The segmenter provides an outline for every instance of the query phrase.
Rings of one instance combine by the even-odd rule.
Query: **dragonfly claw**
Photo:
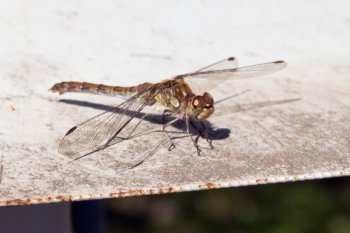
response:
[[[196,147],[197,151],[197,155],[200,156],[201,150],[198,145]]]
[[[175,144],[174,143],[170,143],[172,144],[168,147],[168,151],[170,151],[175,148]]]

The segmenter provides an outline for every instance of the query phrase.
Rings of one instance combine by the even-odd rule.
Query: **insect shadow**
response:
[[[229,113],[233,113],[240,112],[249,111],[260,108],[265,107],[289,103],[299,101],[302,99],[300,98],[293,98],[291,99],[286,99],[271,101],[263,101],[247,104],[242,104],[235,106],[237,107],[230,108]],[[111,112],[120,110],[117,107],[112,107],[108,105],[86,101],[67,99],[62,99],[58,102],[84,107],[91,108],[104,111],[109,111]],[[228,128],[218,128],[214,126],[210,121],[206,120],[202,123],[204,123],[210,140],[222,140],[229,137],[231,130]],[[151,123],[159,125],[164,125],[164,118],[163,114],[147,114],[143,112],[139,112],[134,115],[135,112],[130,112],[136,117],[134,118],[142,119]],[[190,132],[192,135],[204,137],[202,133],[204,130],[202,126],[195,121],[192,121],[190,129]],[[238,96],[246,93],[250,91],[249,89],[243,91],[224,98],[215,102],[218,109],[222,103],[234,98]],[[185,121],[179,120],[170,125],[174,128],[185,131],[186,129]],[[176,117],[170,115],[166,115],[166,122],[174,121]]]
[[[140,119],[156,125],[163,125],[165,119],[165,123],[170,122],[176,119],[176,117],[167,114],[163,116],[163,114],[153,114],[141,112],[136,113],[129,110],[129,114],[134,116],[135,118]],[[72,105],[96,109],[98,110],[107,111],[111,112],[120,110],[117,107],[112,107],[108,105],[101,104],[87,101],[74,100],[68,99],[62,99],[58,101],[60,102]],[[226,128],[215,128],[210,121],[203,122],[205,126],[209,136],[210,136],[211,140],[221,140],[229,137],[230,133],[230,129]],[[196,136],[204,130],[201,125],[192,120],[190,129],[190,133]],[[179,119],[170,125],[176,129],[185,131],[186,129],[185,121]],[[199,135],[203,137],[205,135]]]
[[[199,137],[205,138],[204,130],[208,133],[209,139],[209,145],[213,148],[211,142],[215,140],[221,140],[229,137],[231,130],[227,128],[218,128],[214,127],[212,123],[206,120],[203,124],[205,125],[205,130],[202,125],[195,121],[191,124],[190,133],[195,136],[197,141]],[[230,107],[230,113],[249,111],[259,108],[289,103],[299,101],[302,99],[300,98],[295,98],[291,99],[287,99],[272,101],[266,101],[258,102],[247,104],[241,104],[234,107]],[[58,102],[79,106],[105,111],[111,112],[121,110],[117,107],[112,107],[108,105],[85,101],[66,99],[62,99]],[[143,112],[139,112],[137,113],[128,111],[130,115],[131,114],[137,119],[143,120],[156,125],[164,125],[164,114],[147,114]],[[176,129],[185,132],[186,128],[185,121],[179,120],[170,125]],[[154,149],[154,150],[139,161],[131,166],[129,168],[133,168],[141,164],[149,157],[153,155],[155,150],[157,150],[158,146],[162,145],[165,142],[160,142]],[[222,103],[229,100],[241,94],[245,93],[250,90],[229,96],[216,102],[218,109]],[[102,146],[93,151],[78,157],[73,160],[74,161],[81,158],[98,151],[102,150],[106,148]],[[170,115],[166,115],[166,122],[170,122],[176,119],[176,117]],[[107,147],[111,146],[119,142],[120,142],[117,137],[115,141],[114,139]],[[188,135],[184,134],[178,136],[172,137],[172,139],[185,137]],[[173,136],[179,132],[168,132]],[[144,135],[143,133],[136,136],[136,137]]]
[[[197,141],[199,136],[205,139],[205,130],[211,141],[216,140],[221,140],[229,137],[231,130],[227,128],[217,128],[212,125],[212,123],[206,120],[201,124],[197,124],[199,123],[193,120],[192,119],[189,130],[191,134],[197,137]],[[128,113],[134,117],[154,124],[163,125],[164,123],[173,121],[177,118],[171,115],[155,114],[148,114],[141,112],[136,113],[129,110]],[[72,105],[96,109],[99,110],[113,112],[119,112],[119,106],[114,107],[107,105],[86,101],[75,100],[69,99],[62,99],[58,101],[60,102]],[[175,129],[186,131],[186,126],[184,120],[178,120],[171,124]],[[249,89],[243,91],[224,98],[215,103],[221,103],[250,91]]]

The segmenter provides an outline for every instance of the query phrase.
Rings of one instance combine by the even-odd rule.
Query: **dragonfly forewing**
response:
[[[226,69],[232,69],[237,68],[238,62],[236,58],[234,57],[229,57],[229,58],[222,60],[207,66],[200,69],[195,72],[195,73],[200,72],[210,71]]]
[[[210,90],[214,88],[223,82],[231,80],[251,78],[258,77],[276,72],[286,67],[287,63],[283,61],[277,61],[255,65],[244,67],[237,68],[219,69],[211,69],[210,65],[209,68],[202,69],[198,72],[195,72],[177,76],[176,78],[183,78],[191,87],[195,85],[198,90],[200,94]],[[226,67],[231,64],[228,60],[225,61],[220,65],[226,65]],[[234,61],[232,64],[235,64]]]

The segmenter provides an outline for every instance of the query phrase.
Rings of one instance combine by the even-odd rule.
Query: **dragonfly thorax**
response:
[[[207,119],[214,111],[214,102],[213,97],[208,93],[206,92],[202,95],[197,95],[192,97],[190,102],[188,106],[187,107],[187,113],[189,117],[191,117],[195,118],[200,121]]]

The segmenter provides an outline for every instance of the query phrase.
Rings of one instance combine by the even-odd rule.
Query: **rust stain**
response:
[[[171,187],[163,189],[161,188],[159,191],[160,194],[172,193],[174,189]]]
[[[107,194],[88,194],[72,196],[70,195],[60,195],[53,197],[46,197],[34,198],[30,199],[28,198],[20,199],[16,199],[4,201],[0,201],[0,206],[16,206],[36,204],[42,204],[58,202],[65,202],[78,201],[94,199],[109,198],[120,198],[133,196],[150,195],[160,194],[164,194],[183,191],[183,188],[166,187],[168,188],[161,188],[139,189],[131,189],[126,191],[122,191],[114,192]],[[217,185],[212,183],[208,183],[196,186],[200,189],[210,189],[217,188]]]
[[[124,191],[114,192],[109,194],[108,196],[110,197],[119,198],[131,196],[133,196],[146,195],[145,191],[141,189],[136,189],[134,190],[130,189],[132,190]],[[149,193],[152,194],[154,193]],[[155,192],[154,194],[156,194]]]
[[[214,189],[218,187],[219,186],[213,183],[207,183],[203,185],[201,185],[197,186],[201,189]]]
[[[5,202],[7,206],[18,205],[26,205],[30,204],[31,200],[29,199],[13,199],[15,200],[10,200]]]
[[[55,198],[56,199],[57,199],[61,201],[71,201],[72,199],[73,198],[69,195],[70,196],[62,196],[60,195]]]
[[[213,183],[210,182],[202,184],[185,186],[165,187],[160,188],[160,187],[140,189],[131,189],[122,191],[118,191],[109,193],[94,193],[78,195],[60,195],[52,197],[52,196],[47,197],[27,198],[22,199],[18,198],[10,200],[6,200],[0,201],[0,206],[15,206],[37,204],[42,204],[58,202],[66,202],[88,200],[94,199],[111,198],[120,198],[134,196],[149,195],[164,194],[176,192],[188,191],[203,190],[214,189],[222,187],[228,187],[233,186],[222,183]],[[257,184],[266,184],[272,181],[267,178],[260,178],[255,180]],[[300,180],[300,176],[292,176],[287,180],[291,181]],[[343,172],[339,174],[345,174]]]
[[[259,184],[263,183],[267,183],[268,182],[268,178],[262,178],[260,179],[256,179],[256,183],[261,183]]]
[[[39,198],[29,199],[31,198],[19,199],[15,199],[2,202],[0,202],[0,206],[18,206],[25,205],[38,204],[42,204],[56,202],[67,202],[72,200],[73,199],[69,196],[59,196],[55,197]]]

